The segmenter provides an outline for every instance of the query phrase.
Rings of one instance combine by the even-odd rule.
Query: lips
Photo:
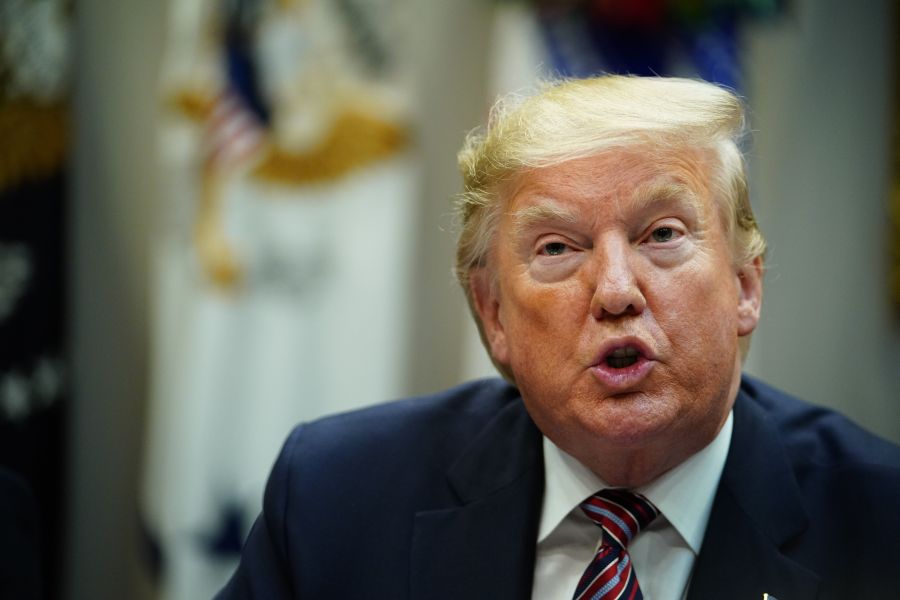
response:
[[[650,374],[656,363],[656,357],[648,347],[637,338],[623,338],[610,340],[603,344],[591,369],[597,380],[612,391],[624,391],[637,385]]]

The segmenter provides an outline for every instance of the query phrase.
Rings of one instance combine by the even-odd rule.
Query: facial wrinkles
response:
[[[618,218],[622,220],[622,201],[626,199],[644,204],[652,204],[655,200],[688,192],[686,196],[693,202],[703,230],[707,229],[706,215],[698,194],[710,199],[725,229],[729,230],[726,209],[720,200],[712,197],[708,171],[719,167],[713,161],[712,150],[701,148],[687,148],[661,155],[652,147],[636,147],[632,149],[611,151],[608,155],[615,168],[606,169],[597,177],[598,185],[591,199],[597,213],[605,203],[614,203],[618,209]],[[564,197],[578,188],[569,181],[575,176],[563,175],[552,178],[552,185],[535,185],[531,176],[543,170],[554,172],[554,166],[523,171],[503,182],[496,192],[505,206],[502,210],[508,210],[521,194],[539,196],[544,195],[549,199],[559,196]],[[579,216],[571,213],[554,215],[561,220],[574,225]],[[522,214],[522,227],[526,227],[530,221],[540,220],[542,214]],[[635,181],[641,182],[641,187],[635,188]],[[648,156],[654,157],[652,161],[647,160]],[[497,236],[495,228],[492,237]],[[674,179],[672,173],[678,173]]]
[[[707,238],[709,222],[707,218],[710,203],[704,203],[698,194],[706,194],[706,189],[684,165],[679,165],[686,168],[677,170],[678,177],[672,177],[673,168],[652,169],[648,168],[638,170],[636,180],[644,177],[650,180],[633,188],[631,195],[616,195],[617,211],[620,219],[627,221],[626,210],[632,214],[648,213],[670,204],[674,213],[686,219],[690,246],[677,264],[665,269],[642,268],[636,282],[647,301],[645,314],[627,324],[629,328],[640,327],[661,347],[672,348],[679,346],[679,341],[669,339],[665,332],[674,329],[667,321],[668,311],[656,312],[660,298],[671,298],[679,289],[678,281],[683,277],[692,278],[703,270],[702,265],[714,258],[714,240]],[[620,186],[626,186],[629,178],[633,185],[635,173],[622,170]],[[677,301],[694,301],[681,295]],[[638,218],[638,222],[646,221]]]
[[[706,204],[707,210],[701,212],[704,218],[703,229],[708,231],[712,226],[706,218],[718,218],[732,263],[737,260],[736,241],[730,215],[731,210],[728,197],[721,197],[723,191],[718,189],[713,182],[716,172],[723,168],[718,159],[716,152],[709,148],[694,148],[686,150],[671,158],[671,164],[684,173],[686,183],[709,201]]]
[[[518,195],[510,201],[510,205],[525,204],[508,215],[520,258],[527,262],[534,251],[532,231],[545,226],[551,231],[558,227],[584,233],[584,243],[606,245],[601,239],[607,230],[624,231],[624,243],[629,244],[644,233],[655,212],[662,216],[672,216],[683,222],[688,234],[694,239],[703,237],[702,223],[706,222],[701,200],[690,186],[668,172],[659,173],[659,169],[645,166],[646,162],[636,165],[626,165],[630,168],[612,170],[611,176],[602,170],[597,174],[598,183],[612,181],[602,190],[599,185],[587,195],[581,189],[565,186],[567,177],[551,177],[549,183],[545,180],[520,183]],[[616,262],[629,261],[628,253],[621,253],[613,247],[598,248],[592,252],[617,253]],[[521,275],[526,276],[529,268],[522,264]],[[569,269],[569,263],[563,263],[562,269]]]
[[[556,176],[558,172],[549,171],[553,176],[536,180],[521,175],[510,189],[516,190],[506,203],[512,209],[517,203],[526,205],[505,215],[512,223],[512,235],[523,247],[517,248],[521,258],[534,251],[528,238],[531,229],[546,224],[552,229],[554,224],[590,231],[595,236],[601,231],[631,222],[645,223],[649,219],[635,219],[635,214],[651,214],[666,205],[671,205],[674,213],[688,208],[686,219],[695,221],[685,224],[694,240],[701,242],[705,236],[707,211],[697,193],[705,195],[708,189],[703,182],[698,166],[687,157],[682,155],[648,163],[645,157],[636,155],[632,160],[626,157],[624,167],[620,168],[622,156],[617,155],[610,169],[598,169],[595,179],[599,184],[586,195],[583,186],[570,185],[571,175]],[[518,276],[528,276],[527,263],[519,262]],[[678,267],[688,270],[696,269],[689,261]],[[699,249],[705,255],[711,250],[701,243]],[[590,222],[585,222],[584,213],[590,214]],[[562,206],[556,202],[556,198],[562,199]],[[643,234],[643,230],[628,234]],[[657,274],[651,273],[650,278],[656,278]],[[570,202],[574,207],[564,206]]]
[[[577,213],[557,205],[550,199],[541,204],[524,207],[511,214],[513,236],[517,239],[521,239],[528,234],[529,230],[541,224],[558,223],[571,226],[577,224],[579,219]]]
[[[668,177],[672,183],[679,184],[704,197],[713,198],[712,174],[721,167],[714,150],[708,148],[686,147],[673,151],[667,151],[662,153],[651,147],[641,147],[625,152],[618,156],[623,166],[619,173],[632,173],[638,176],[633,180],[650,181],[659,176]],[[716,198],[717,211],[724,220],[726,212]],[[725,218],[722,225],[727,225]]]
[[[553,174],[548,181],[540,179],[536,182],[529,175],[539,174],[542,169],[534,169],[522,173],[506,184],[503,197],[508,198],[505,209],[509,211],[516,203],[526,203],[524,207],[512,211],[513,234],[519,238],[532,225],[553,221],[568,225],[583,223],[585,213],[593,215],[590,225],[593,229],[598,221],[609,221],[604,209],[611,204],[615,206],[617,221],[626,221],[626,209],[643,208],[651,209],[662,200],[680,198],[693,204],[697,215],[701,215],[700,200],[691,190],[705,190],[688,167],[690,161],[678,161],[678,170],[685,173],[685,178],[672,178],[673,168],[664,161],[648,165],[645,157],[638,155],[631,156],[626,154],[624,158],[618,155],[609,157],[615,159],[614,167],[596,174],[597,186],[586,196],[572,174],[561,174],[549,166],[544,172]],[[580,205],[578,210],[558,205],[558,199]]]
[[[735,375],[733,304],[722,298],[736,279],[722,272],[729,269],[727,236],[715,219],[715,205],[700,169],[684,155],[640,156],[622,163],[618,154],[538,172],[519,180],[516,195],[508,196],[495,244],[502,287],[501,308],[508,362],[539,427],[588,465],[593,458],[622,450],[623,459],[654,462],[650,467],[634,467],[633,477],[650,477],[671,465],[660,456],[680,460],[710,438],[727,415],[728,398]],[[650,377],[623,397],[608,395],[591,370],[605,341],[632,335],[647,345],[659,363]],[[591,312],[590,301],[602,279],[603,251],[623,276],[630,275],[647,301],[642,310],[600,320]],[[587,238],[572,251],[574,269],[542,281],[528,268],[542,231]],[[643,245],[649,230],[670,219],[683,221],[687,243],[663,247],[653,244]],[[607,464],[597,463],[591,466],[599,474]],[[568,253],[557,263],[568,264]],[[529,253],[515,251],[525,244]]]

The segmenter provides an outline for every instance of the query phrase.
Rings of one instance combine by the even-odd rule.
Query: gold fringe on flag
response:
[[[44,178],[60,170],[65,160],[67,143],[67,112],[62,106],[42,106],[24,101],[8,101],[0,105],[0,139],[2,143],[0,150],[0,190],[7,189],[25,181]]]
[[[409,142],[409,134],[403,127],[358,110],[347,109],[336,119],[328,133],[307,152],[299,152],[278,147],[270,137],[260,160],[247,172],[250,176],[271,183],[292,186],[332,182],[357,169],[387,158],[405,148]],[[222,176],[208,164],[202,168],[198,215],[194,227],[194,242],[202,269],[214,286],[225,291],[235,291],[241,287],[245,273],[222,224]],[[211,115],[215,101],[212,96],[191,90],[182,90],[165,101],[176,113],[198,124],[205,122]]]
[[[360,112],[346,111],[337,118],[327,136],[308,152],[292,152],[273,145],[253,171],[254,175],[269,182],[285,184],[306,184],[333,181],[356,169],[386,158],[396,153],[409,143],[408,131],[397,125]]]
[[[213,285],[224,291],[236,291],[244,281],[244,270],[237,257],[234,248],[225,231],[222,221],[222,180],[215,171],[207,166],[203,170],[200,189],[200,204],[196,221],[194,225],[194,242],[201,268]]]
[[[216,100],[210,94],[192,90],[182,90],[167,98],[165,103],[177,113],[192,121],[201,123],[207,119],[212,112]]]

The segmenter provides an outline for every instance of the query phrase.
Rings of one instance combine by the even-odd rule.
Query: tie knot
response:
[[[607,488],[590,497],[581,504],[582,510],[594,523],[602,528],[604,532],[604,539],[611,535],[611,542],[624,549],[637,534],[654,520],[659,513],[658,509],[648,500],[644,496],[621,489]]]

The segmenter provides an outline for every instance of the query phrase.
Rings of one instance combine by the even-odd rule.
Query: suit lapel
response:
[[[519,400],[505,407],[485,428],[449,471],[449,481],[459,500],[459,504],[448,508],[421,512],[416,515],[411,560],[411,598],[443,599],[458,598],[521,598],[530,596],[537,532],[543,489],[543,463],[540,434]]]
[[[806,529],[809,518],[803,506],[799,490],[778,433],[768,420],[764,412],[742,389],[734,406],[734,429],[731,445],[701,550],[694,571],[688,596],[689,600],[705,600],[710,598],[759,599],[766,593],[780,599],[800,600],[815,598],[820,578],[784,554],[785,547]]]

